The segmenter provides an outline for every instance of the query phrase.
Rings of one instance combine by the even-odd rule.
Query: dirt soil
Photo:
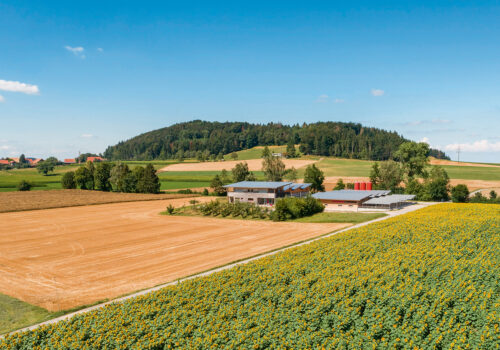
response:
[[[169,204],[181,206],[189,202],[189,198],[170,200],[112,204],[5,213],[0,214],[0,292],[52,311],[63,310],[112,298],[163,283],[320,235],[345,227],[351,224],[322,224],[241,220],[228,220],[213,218],[170,216],[158,215]],[[199,201],[207,201],[213,198],[199,197]]]
[[[247,163],[250,171],[260,171],[262,168],[262,159],[250,159],[250,160],[210,162],[192,163],[180,163],[167,166],[158,170],[158,172],[179,171],[221,171],[225,168],[228,172],[237,164],[243,162]],[[317,162],[314,160],[292,159],[282,159],[287,169],[288,168],[294,167],[297,169]]]
[[[188,197],[192,195],[174,194],[147,194],[125,193],[119,193],[96,191],[74,190],[51,190],[49,191],[11,192],[0,192],[0,212],[6,212],[30,210],[68,207],[98,204],[152,200],[161,200]]]
[[[430,164],[435,165],[443,165],[464,166],[485,167],[500,167],[500,166],[496,165],[485,164],[477,163],[461,162],[446,160],[442,159],[438,159],[431,157],[430,160]]]

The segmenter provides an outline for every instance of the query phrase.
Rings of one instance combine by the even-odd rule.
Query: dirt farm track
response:
[[[278,223],[264,221],[236,220],[196,217],[163,216],[157,215],[170,203],[177,207],[187,203],[191,198],[124,203],[6,213],[0,215],[0,292],[52,311],[63,310],[115,297],[172,280],[333,231],[349,225],[343,224]],[[204,197],[197,200],[211,200]]]

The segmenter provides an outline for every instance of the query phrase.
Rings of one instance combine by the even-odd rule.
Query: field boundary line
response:
[[[190,275],[162,284],[104,302],[80,309],[52,319],[0,335],[0,339],[3,339],[6,335],[33,330],[42,326],[52,324],[69,319],[77,315],[84,314],[104,307],[108,305],[115,304],[154,292],[169,286],[173,286],[188,280],[203,277],[241,265],[246,264],[255,260],[274,255],[289,249],[309,244],[316,241],[336,235],[340,233],[355,229],[377,222],[385,220],[424,208],[432,205],[439,204],[435,202],[421,202],[414,205],[406,207],[395,212],[387,212],[388,215],[373,220],[360,223],[313,238],[295,243],[250,257],[231,262],[227,264],[201,272]]]

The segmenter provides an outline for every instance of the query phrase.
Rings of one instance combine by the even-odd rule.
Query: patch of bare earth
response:
[[[11,192],[0,192],[0,212],[6,212],[32,210],[78,206],[110,203],[139,201],[152,200],[161,200],[186,197],[190,195],[174,194],[148,194],[126,193],[120,193],[96,191],[76,190],[51,190],[49,191]]]
[[[140,290],[288,245],[300,241],[316,237],[350,225],[346,224],[322,224],[223,219],[199,217],[165,216],[157,214],[171,204],[177,207],[188,204],[190,198],[169,200],[112,204],[7,213],[0,213],[0,292],[52,311],[68,309]],[[198,197],[199,201],[212,200],[207,197]]]
[[[243,162],[247,163],[250,171],[260,171],[262,168],[262,159],[250,159],[252,160],[230,161],[211,162],[189,163],[180,163],[167,166],[158,170],[158,172],[179,171],[221,171],[224,169],[228,171],[235,167],[236,164]],[[312,164],[316,162],[315,160],[293,159],[282,159],[287,169],[288,168],[294,167],[297,169]]]

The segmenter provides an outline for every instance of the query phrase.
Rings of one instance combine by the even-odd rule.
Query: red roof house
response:
[[[77,161],[73,158],[74,159],[64,159],[64,163],[67,164],[75,164],[76,162]]]
[[[101,157],[97,156],[98,157],[89,157],[88,156],[87,161],[94,162],[100,162],[105,161],[105,159]]]

